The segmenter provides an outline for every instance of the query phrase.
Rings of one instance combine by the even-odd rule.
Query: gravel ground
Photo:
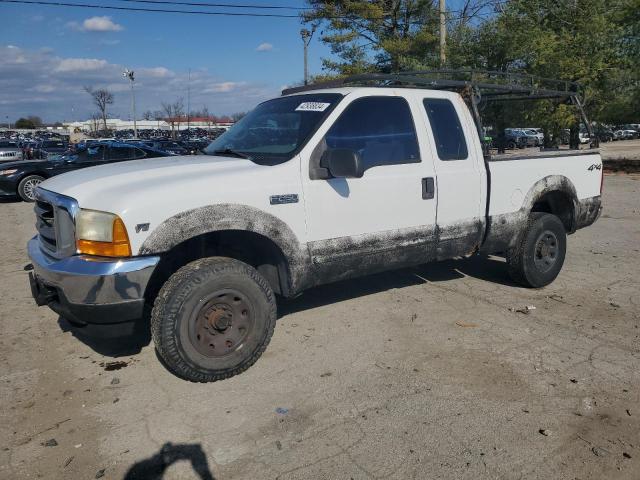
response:
[[[636,140],[628,140],[603,143],[600,146],[601,155],[604,160],[626,159],[633,160],[640,160],[640,139]]]
[[[640,279],[640,175],[606,176],[603,217],[593,226],[570,237],[566,265],[556,282],[541,291],[518,288],[509,281],[502,258],[474,257],[388,273],[317,288],[279,306],[281,316],[271,345],[256,365],[240,376],[214,384],[194,385],[177,379],[163,369],[145,335],[105,339],[106,331],[75,330],[48,309],[35,307],[27,286],[25,244],[34,231],[31,205],[20,203],[0,204],[0,240],[6,249],[0,268],[0,373],[2,388],[0,398],[0,479],[36,478],[295,479],[426,479],[640,479]]]

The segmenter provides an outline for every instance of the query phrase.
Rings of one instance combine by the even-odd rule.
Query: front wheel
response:
[[[26,202],[35,202],[35,190],[41,182],[42,183],[45,179],[38,175],[29,175],[21,180],[18,185],[18,193],[21,198]]]
[[[566,252],[566,234],[564,226],[558,217],[551,214],[539,212],[533,212],[530,216],[526,227],[517,240],[513,248],[507,250],[507,262],[510,276],[518,283],[527,287],[540,288],[552,283],[558,275],[563,265]]]
[[[222,257],[211,257],[195,261],[183,267],[171,276],[161,289],[155,301],[151,317],[151,330],[156,349],[168,368],[179,377],[196,382],[210,382],[227,378],[242,372],[254,364],[267,347],[274,330],[276,319],[276,305],[274,293],[266,280],[252,267],[238,260]]]

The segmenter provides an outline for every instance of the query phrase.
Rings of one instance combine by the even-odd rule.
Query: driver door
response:
[[[391,95],[367,96],[353,99],[342,111],[315,149],[310,160],[310,172],[303,176],[307,214],[309,247],[319,283],[399,266],[423,263],[432,258],[436,243],[436,208],[435,175],[427,145],[421,144],[417,134],[414,118],[420,118],[410,95],[397,96]],[[326,149],[332,148],[349,149],[359,155],[365,170],[362,178],[336,178],[314,179],[313,169]]]

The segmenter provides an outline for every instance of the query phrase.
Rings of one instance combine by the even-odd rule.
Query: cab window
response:
[[[420,163],[420,158],[417,137],[410,109],[406,99],[399,97],[366,97],[353,101],[345,110],[331,127],[325,137],[326,147],[330,149],[349,149],[359,154],[366,170],[374,167],[412,163]]]

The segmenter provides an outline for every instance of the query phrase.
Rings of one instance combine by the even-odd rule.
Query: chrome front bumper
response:
[[[42,252],[38,238],[34,237],[28,243],[28,253],[33,265],[33,272],[29,272],[33,297],[38,305],[47,305],[57,313],[77,323],[118,323],[141,318],[144,306],[144,296],[147,285],[161,257],[154,256],[125,259],[105,259],[81,255],[77,255],[58,260],[51,257]]]

